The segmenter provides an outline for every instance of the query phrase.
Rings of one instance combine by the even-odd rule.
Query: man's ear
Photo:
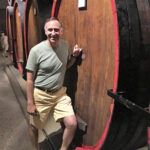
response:
[[[45,24],[44,28],[44,32],[47,37],[47,28]]]
[[[44,27],[44,32],[46,36],[46,31]]]
[[[63,35],[63,28],[61,26],[60,31],[60,36]]]

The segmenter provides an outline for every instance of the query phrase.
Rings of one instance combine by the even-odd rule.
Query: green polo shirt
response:
[[[32,71],[36,73],[34,84],[35,87],[41,87],[45,89],[54,90],[56,90],[60,88],[63,84],[65,74],[66,70],[66,66],[68,61],[69,55],[69,46],[67,42],[63,40],[60,40],[57,48],[55,49],[54,49],[48,45],[47,45],[46,41],[43,41],[32,48],[30,51],[26,67],[26,69]]]

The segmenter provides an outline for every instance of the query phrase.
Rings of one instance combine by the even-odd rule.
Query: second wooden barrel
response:
[[[17,65],[20,72],[21,73],[23,74],[25,69],[24,70],[25,66],[25,62],[24,45],[23,29],[24,25],[24,14],[25,2],[24,2],[20,0],[15,0],[13,8],[14,6],[13,19],[13,27],[14,35],[13,33],[14,39],[14,45],[16,60]]]
[[[29,52],[31,48],[42,40],[44,40],[45,39],[44,34],[44,24],[45,20],[51,16],[51,12],[52,2],[54,1],[44,0],[27,0],[26,3],[25,9],[24,30],[25,47],[25,51],[27,58],[29,53]]]
[[[7,6],[6,9],[6,29],[8,38],[9,48],[10,56],[11,60],[13,63],[15,67],[17,67],[16,62],[16,60],[14,50],[13,34],[13,6]]]
[[[103,0],[99,0],[91,1],[93,0],[83,1],[85,4],[75,0],[70,1],[64,0],[55,0],[53,6],[53,16],[58,17],[63,23],[64,33],[63,38],[70,42],[71,52],[74,46],[77,42],[87,57],[83,60],[78,60],[76,66],[70,69],[69,75],[67,78],[68,94],[72,97],[76,113],[88,124],[87,132],[83,137],[83,147],[76,149],[95,150],[133,150],[147,143],[147,118],[139,114],[134,112],[118,102],[114,102],[107,94],[107,90],[112,89],[114,93],[122,93],[123,97],[131,101],[144,108],[148,106],[148,101],[150,86],[149,82],[150,70],[148,66],[150,62],[150,54],[148,50],[150,45],[149,36],[149,28],[150,24],[149,20],[150,14],[149,2],[146,0],[113,0],[109,1]],[[91,146],[84,146],[86,145],[93,145]]]

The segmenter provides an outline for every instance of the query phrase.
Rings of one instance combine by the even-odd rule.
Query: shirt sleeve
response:
[[[36,54],[34,49],[31,49],[29,54],[26,66],[26,69],[31,71],[36,72],[37,68],[37,59]]]

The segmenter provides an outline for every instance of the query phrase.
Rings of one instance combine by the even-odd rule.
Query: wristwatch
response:
[[[71,57],[76,58],[79,56],[76,56],[72,54],[71,53]]]

